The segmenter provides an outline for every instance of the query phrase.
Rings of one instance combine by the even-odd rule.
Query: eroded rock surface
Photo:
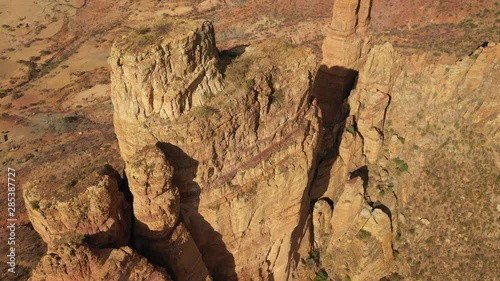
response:
[[[84,238],[94,247],[120,247],[128,244],[130,238],[131,218],[132,213],[129,205],[119,187],[120,176],[115,172],[102,174],[95,172],[80,182],[69,182],[64,186],[59,187],[59,190],[48,192],[45,186],[41,186],[34,182],[29,183],[24,189],[24,198],[29,216],[34,228],[48,245],[49,251],[58,244],[76,239],[80,240]]]
[[[112,67],[112,97],[115,108],[114,122],[122,156],[127,164],[127,176],[139,178],[142,170],[134,168],[141,164],[140,159],[156,159],[149,173],[139,181],[129,180],[131,190],[134,195],[134,213],[139,220],[144,222],[156,220],[156,216],[165,216],[170,225],[176,221],[179,206],[175,206],[176,196],[171,196],[162,206],[172,206],[171,213],[160,211],[155,215],[148,206],[155,202],[141,191],[148,187],[151,191],[165,185],[154,179],[169,178],[172,172],[172,182],[179,190],[181,224],[185,224],[196,245],[211,276],[218,280],[226,280],[274,277],[279,280],[287,279],[301,234],[297,233],[306,216],[308,200],[306,191],[312,171],[319,126],[318,109],[310,102],[309,91],[316,59],[307,48],[289,46],[280,41],[247,47],[243,54],[230,63],[227,58],[220,59],[216,52],[211,25],[207,22],[186,23],[177,22],[174,29],[162,39],[147,45],[139,50],[126,47],[131,37],[114,46],[110,60]],[[189,85],[189,91],[180,96],[191,95],[189,106],[182,106],[183,98],[170,100],[172,105],[165,105],[167,93],[185,93],[183,85]],[[168,49],[167,55],[153,55],[156,59],[144,55]],[[225,67],[225,89],[221,88],[220,74]],[[151,150],[146,147],[156,146],[162,150],[149,155]],[[149,237],[158,234],[149,227]],[[175,38],[169,34],[183,34]],[[192,45],[193,38],[200,38]],[[196,254],[190,259],[197,260]]]
[[[351,69],[356,69],[358,64],[359,59],[369,51],[369,39],[367,31],[369,24],[371,4],[372,0],[337,0],[334,4],[332,21],[329,28],[323,43],[323,60],[322,64],[327,69],[331,69],[334,67],[343,67]]]
[[[57,247],[54,252],[48,254],[42,258],[38,266],[32,273],[31,281],[54,280],[54,281],[73,280],[123,280],[146,281],[170,281],[171,279],[165,270],[154,266],[130,247],[123,247],[116,249],[109,249],[92,250],[85,246],[80,246],[73,244],[68,244]]]
[[[428,65],[424,56],[403,57],[389,43],[371,47],[369,34],[370,0],[344,1],[335,1],[333,19],[323,45],[323,61],[315,75],[316,59],[308,48],[291,45],[288,41],[273,40],[218,53],[212,23],[201,20],[162,19],[141,32],[135,31],[115,43],[110,58],[115,129],[125,166],[124,179],[112,174],[96,175],[49,196],[35,182],[26,188],[24,196],[33,225],[49,245],[49,251],[33,274],[32,280],[171,280],[307,280],[300,268],[304,264],[314,274],[327,274],[332,280],[377,280],[397,271],[415,277],[406,264],[397,263],[399,254],[406,255],[404,261],[414,262],[411,250],[425,242],[432,254],[433,233],[439,233],[430,215],[412,206],[411,197],[424,205],[437,204],[435,199],[418,199],[420,195],[415,186],[425,188],[448,200],[425,181],[414,179],[424,174],[438,182],[447,176],[438,172],[417,170],[425,163],[431,167],[433,159],[418,150],[420,146],[433,151],[451,144],[456,146],[434,160],[441,165],[461,166],[452,159],[453,153],[471,152],[472,164],[481,166],[485,181],[482,195],[493,194],[492,167],[498,167],[496,144],[498,139],[498,99],[486,91],[496,86],[499,48],[494,45],[478,49],[475,53],[452,66]],[[489,166],[477,161],[477,146],[455,143],[445,134],[433,132],[432,121],[449,125],[449,132],[474,138],[469,127],[464,129],[463,124],[485,131],[483,143],[489,150],[480,156]],[[493,231],[482,236],[471,235],[470,241],[484,241],[485,247],[494,248]],[[473,175],[463,168],[456,181],[475,182]],[[471,243],[465,233],[459,233],[456,239]],[[479,275],[474,272],[467,276],[474,281]],[[460,217],[481,217],[470,212]],[[453,202],[470,208],[470,202]],[[409,238],[402,235],[404,231],[415,236]],[[451,277],[453,266],[446,269]],[[412,129],[417,125],[419,137]],[[460,231],[449,226],[449,232]]]

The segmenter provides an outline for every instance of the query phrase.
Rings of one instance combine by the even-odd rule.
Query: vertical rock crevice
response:
[[[390,98],[388,94],[393,81],[397,65],[392,56],[391,46],[377,46],[372,50],[368,28],[371,4],[371,0],[346,0],[335,2],[332,22],[327,32],[323,45],[323,61],[317,72],[314,92],[323,114],[323,126],[325,130],[322,144],[324,156],[318,166],[318,171],[310,192],[314,205],[312,213],[312,226],[313,247],[320,252],[322,264],[330,276],[340,278],[348,276],[353,280],[377,280],[390,272],[392,258],[393,218],[394,205],[389,207],[378,201],[374,203],[370,197],[372,186],[378,182],[372,179],[383,168],[378,166],[379,152],[382,146],[385,117]],[[332,201],[335,207],[331,210],[324,200],[313,201],[320,198],[327,198]]]

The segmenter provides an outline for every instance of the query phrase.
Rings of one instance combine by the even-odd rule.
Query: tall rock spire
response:
[[[370,16],[371,0],[337,0],[334,5],[333,12],[333,17],[324,41],[322,46],[323,56],[323,60],[322,64],[329,73],[333,67],[338,66],[350,69],[357,69],[357,64],[363,53],[367,53],[369,49],[369,38],[366,34],[369,24]]]

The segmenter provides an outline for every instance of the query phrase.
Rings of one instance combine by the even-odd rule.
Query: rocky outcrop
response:
[[[330,276],[348,276],[353,280],[377,280],[387,275],[391,270],[393,257],[392,240],[395,236],[397,224],[392,222],[397,216],[397,202],[395,195],[391,192],[383,196],[379,196],[379,190],[375,187],[387,185],[388,178],[386,170],[386,162],[380,152],[384,139],[384,126],[386,111],[390,101],[388,93],[393,86],[399,69],[394,58],[394,51],[390,45],[375,46],[363,60],[364,64],[360,67],[357,88],[352,90],[347,101],[350,109],[349,114],[345,121],[344,131],[340,134],[338,156],[334,159],[327,176],[329,180],[323,193],[315,195],[315,189],[320,185],[313,185],[312,195],[324,198],[316,202],[314,209],[324,209],[323,199],[331,200],[334,210],[330,212],[322,211],[322,216],[329,214],[320,222],[313,217],[315,247],[322,253],[321,262]]]
[[[112,84],[115,101],[114,106],[118,107],[131,99],[136,99],[136,108],[115,108],[121,112],[126,112],[137,117],[141,121],[155,114],[165,119],[175,119],[192,108],[203,104],[208,97],[222,89],[222,76],[216,65],[218,53],[215,43],[214,29],[210,23],[202,21],[166,20],[157,23],[146,34],[134,33],[117,43],[113,49],[111,63],[120,66],[126,66],[121,68],[114,68],[113,75],[116,79],[121,79],[124,83]]]
[[[154,266],[128,246],[130,239],[132,223],[132,211],[126,195],[123,181],[119,174],[110,167],[106,166],[100,170],[81,177],[80,181],[69,181],[65,186],[61,186],[59,190],[48,192],[43,181],[33,181],[25,186],[23,194],[29,216],[34,228],[48,245],[47,253],[41,260],[36,268],[32,273],[30,280],[171,280],[165,270]]]
[[[127,166],[127,177],[138,176],[143,171],[151,171],[139,180],[129,180],[130,188],[134,196],[134,212],[144,224],[155,221],[157,216],[165,217],[169,224],[162,226],[165,235],[176,220],[180,208],[181,219],[173,235],[180,237],[192,237],[196,246],[176,242],[182,253],[188,248],[193,249],[191,260],[197,261],[196,249],[201,253],[203,264],[214,279],[223,280],[270,278],[285,280],[298,261],[295,256],[308,208],[307,188],[311,177],[319,128],[318,110],[310,101],[309,92],[315,59],[310,50],[300,47],[292,47],[279,41],[247,47],[245,52],[233,61],[228,58],[219,59],[215,50],[212,26],[207,22],[177,22],[162,38],[139,49],[128,48],[131,37],[115,45],[110,58],[112,69],[112,98],[115,110],[114,121],[121,152]],[[148,204],[156,204],[150,195],[140,191],[148,187],[160,192],[167,185],[168,200],[160,199],[163,210],[153,208],[154,212],[140,212],[151,209]],[[154,159],[155,164],[145,169],[137,159]],[[180,195],[180,207],[175,205],[175,190],[176,186]],[[221,69],[225,69],[224,90],[220,78]],[[165,184],[156,179],[168,179],[172,175],[172,183]],[[175,259],[165,252],[166,264]],[[144,235],[150,237],[155,234],[150,228]],[[164,156],[159,152],[147,147],[158,147]],[[179,98],[173,99],[169,93],[175,93]],[[181,229],[184,224],[188,232]]]
[[[38,266],[32,273],[31,281],[54,280],[54,281],[73,280],[123,280],[146,281],[169,281],[171,280],[165,270],[152,265],[143,257],[129,247],[123,247],[116,249],[108,249],[92,250],[87,247],[73,244],[60,245],[53,253],[48,254],[42,258]]]
[[[488,199],[498,192],[495,183],[498,173],[494,172],[498,167],[498,127],[500,120],[498,113],[500,109],[498,95],[491,94],[498,86],[500,48],[498,44],[489,43],[451,65],[430,64],[424,55],[416,55],[401,59],[402,70],[397,76],[390,92],[391,102],[386,114],[385,139],[381,152],[390,160],[388,167],[400,163],[408,172],[395,171],[394,189],[398,199],[398,219],[393,219],[404,239],[393,246],[399,253],[400,263],[400,273],[404,276],[416,276],[419,271],[422,279],[436,278],[461,279],[495,279],[496,239],[483,233],[492,233],[486,227],[494,218],[481,215],[496,208],[497,202]],[[471,259],[452,249],[469,249],[481,245],[476,251],[483,261]],[[443,260],[458,264],[470,264],[466,269],[446,265],[437,269],[424,269],[431,264],[435,264]],[[475,227],[463,226],[474,221]]]
[[[133,243],[139,252],[146,254],[151,261],[170,269],[178,280],[204,280],[209,273],[203,263],[201,255],[191,236],[180,220],[180,196],[178,188],[172,182],[173,168],[167,161],[163,152],[157,146],[149,145],[141,149],[126,165],[129,187],[134,199],[133,210],[135,219],[133,233]]]
[[[120,190],[119,184],[120,178],[116,172],[102,173],[95,172],[78,182],[70,181],[55,191],[48,192],[45,185],[34,182],[28,183],[23,190],[23,194],[29,216],[34,228],[48,245],[49,252],[59,244],[76,239],[81,240],[85,238],[92,247],[100,248],[107,247],[119,247],[128,244],[130,238],[131,216],[130,206],[126,200],[124,195]]]
[[[332,67],[344,67],[350,69],[357,69],[359,66],[359,59],[369,51],[369,38],[366,31],[369,25],[371,2],[373,0],[337,0],[334,4],[332,21],[327,32],[324,40],[322,49],[323,53],[323,59],[322,64],[325,70],[330,72],[334,71]]]
[[[323,145],[326,149],[333,152],[325,155],[321,161],[316,179],[311,188],[311,197],[316,200],[312,214],[314,247],[321,255],[320,263],[331,277],[340,278],[347,276],[352,280],[378,280],[392,271],[393,250],[392,245],[397,229],[397,223],[392,222],[397,216],[398,203],[395,196],[392,192],[380,197],[376,186],[387,184],[388,176],[384,165],[379,162],[386,158],[380,154],[384,140],[384,124],[390,100],[389,93],[394,84],[400,68],[395,52],[390,45],[376,46],[370,50],[370,38],[367,32],[371,1],[336,1],[334,7],[334,16],[323,45],[323,61],[317,75],[316,96],[324,113],[330,115],[323,118],[328,130],[324,133]]]
[[[444,178],[454,183],[484,181],[483,189],[466,195],[494,198],[493,167],[498,167],[498,104],[496,96],[487,91],[497,84],[499,47],[480,48],[470,56],[452,66],[428,65],[425,56],[401,57],[390,44],[371,47],[368,31],[371,0],[335,1],[334,16],[323,46],[323,62],[314,79],[315,59],[309,49],[274,40],[219,53],[215,44],[214,30],[210,22],[167,19],[134,31],[114,44],[110,58],[115,129],[125,167],[123,180],[117,173],[96,173],[79,182],[73,181],[53,194],[45,193],[44,184],[35,181],[25,187],[24,196],[32,224],[49,245],[49,251],[33,274],[33,280],[287,280],[311,280],[319,269],[321,279],[327,273],[332,280],[379,280],[398,269],[394,262],[400,254],[413,258],[412,246],[433,243],[432,229],[435,224],[419,208],[408,208],[412,200],[438,209],[437,199],[429,199],[414,187],[433,190],[423,178],[418,186],[414,177],[435,177],[434,185]],[[433,162],[456,166],[473,163],[453,176],[417,167],[424,161],[432,168]],[[469,154],[476,162],[457,163],[448,155],[426,156],[427,151],[436,151],[454,142],[454,148],[445,153]],[[448,132],[474,139],[475,135],[461,124],[484,130],[472,145],[450,140]],[[470,238],[494,250],[494,232]],[[443,188],[433,194],[445,201],[452,196]],[[440,219],[444,221],[475,215],[458,210],[460,215]],[[435,125],[431,122],[439,122],[439,130],[448,130],[425,137]],[[429,254],[412,266],[417,268],[428,260],[438,260]],[[467,173],[476,165],[481,167],[481,176]],[[484,213],[492,209],[494,199],[485,203]],[[415,234],[411,239],[402,235],[403,230]],[[470,202],[454,202],[465,209]],[[476,150],[482,146],[489,147],[488,153]],[[309,269],[304,275],[299,260]],[[413,152],[404,144],[411,139]],[[417,133],[411,128],[424,123]],[[421,144],[426,152],[416,153]],[[403,238],[406,248],[399,247]],[[421,214],[416,220],[412,212]]]

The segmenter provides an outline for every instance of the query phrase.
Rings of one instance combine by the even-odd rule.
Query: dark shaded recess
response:
[[[317,201],[322,200],[328,203],[332,211],[333,211],[334,207],[334,203],[333,200],[329,199],[331,198],[325,197],[323,197],[321,198]]]
[[[126,221],[127,219],[134,220],[132,207],[133,199],[132,195],[128,187],[128,183],[126,177],[122,177],[119,172],[110,165],[106,164],[98,169],[97,173],[102,176],[108,176],[112,178],[116,179],[119,191],[123,193],[126,200],[129,204],[128,209],[124,210],[125,216],[124,220]],[[111,248],[116,249],[126,245],[118,245],[111,236],[104,232],[100,232],[95,234],[85,236],[84,242],[92,249],[96,249]],[[132,236],[131,232],[126,234],[129,235],[127,244],[130,244],[130,240]]]
[[[369,178],[369,171],[367,166],[365,165],[350,173],[350,179],[357,178],[355,177],[359,177],[362,179],[363,183],[364,194],[366,195],[367,193],[366,191],[368,186]]]
[[[479,48],[481,47],[484,48],[488,47],[489,43],[490,42],[486,41],[481,44],[476,47]],[[469,52],[468,56],[472,56],[476,50]]]
[[[404,280],[404,277],[400,275],[400,274],[396,272],[397,273],[393,273],[388,276],[381,278],[380,281],[397,281]]]
[[[347,100],[351,91],[356,87],[358,71],[337,66],[329,68],[323,65],[317,71],[313,84],[312,95],[316,100],[322,114],[322,139],[320,145],[317,167],[313,182],[311,186],[310,193],[311,200],[314,201],[321,197],[326,191],[328,186],[330,170],[339,155],[339,148],[346,124],[346,118],[349,116],[350,110]]]
[[[151,263],[156,266],[161,270],[165,270],[172,279],[177,281],[174,271],[169,266],[165,264],[161,258],[156,256],[148,251],[143,251],[144,249],[143,245],[138,245],[137,241],[142,239],[137,237],[134,233],[137,221],[136,220],[133,211],[134,198],[129,186],[126,172],[123,168],[121,175],[111,166],[107,164],[97,172],[101,175],[115,176],[117,179],[119,191],[123,193],[126,200],[129,204],[130,220],[129,238],[128,245],[134,249]],[[115,244],[105,248],[92,246],[90,242],[92,239],[91,235],[85,239],[90,246],[93,252],[97,254],[102,260],[108,260],[113,248],[118,248]]]
[[[368,204],[374,209],[379,209],[383,211],[389,218],[391,222],[391,233],[393,229],[392,222],[392,213],[388,207],[382,204],[378,204],[381,203],[376,204],[368,197],[367,192],[368,185],[369,181],[369,171],[367,166],[365,165],[356,170],[351,173],[350,178],[360,177],[363,181],[364,197]]]
[[[220,57],[219,65],[221,71],[224,75],[228,65],[230,65],[233,61],[244,53],[249,45],[239,45],[230,49],[221,51],[219,53],[219,59]]]
[[[173,182],[179,189],[181,198],[181,219],[187,228],[202,255],[203,260],[210,274],[214,281],[234,280],[238,280],[235,268],[235,261],[233,256],[228,250],[222,239],[222,235],[215,230],[203,217],[198,211],[201,191],[200,186],[194,181],[198,168],[199,162],[188,155],[178,147],[169,143],[157,143],[158,147],[163,151],[170,164],[174,167]]]
[[[331,68],[321,65],[317,71],[313,79],[311,102],[315,99],[321,112],[322,119],[319,148],[318,152],[313,160],[315,164],[309,177],[309,188],[305,189],[300,212],[301,212],[299,223],[292,233],[292,242],[291,249],[298,249],[302,239],[308,234],[304,232],[307,224],[312,237],[313,229],[312,221],[310,218],[311,208],[318,199],[327,200],[323,195],[327,190],[329,178],[329,173],[333,164],[339,155],[339,147],[341,138],[344,131],[346,119],[349,113],[349,107],[346,100],[352,90],[356,86],[358,72],[354,70],[336,66]],[[296,250],[290,253],[289,260],[289,267],[293,264],[298,264],[300,256]],[[333,207],[333,200],[328,202]]]

